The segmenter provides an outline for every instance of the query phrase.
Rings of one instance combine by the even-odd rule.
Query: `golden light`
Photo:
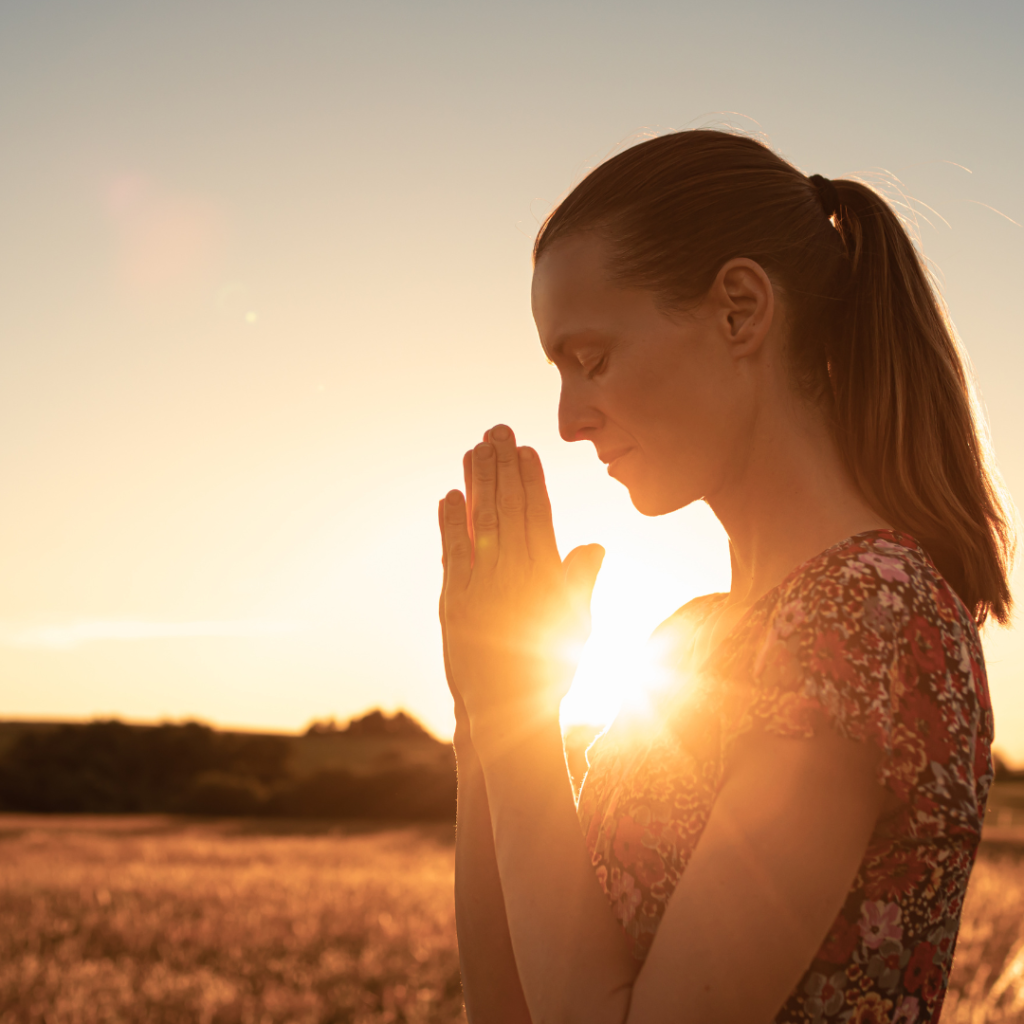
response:
[[[694,592],[681,598],[679,578],[647,563],[608,552],[592,601],[593,627],[591,637],[584,649],[572,687],[562,704],[561,716],[564,727],[580,724],[603,726],[609,725],[621,708],[627,708],[635,715],[646,717],[653,713],[656,695],[670,686],[679,686],[680,680],[672,668],[668,639],[651,636],[652,631],[680,605],[687,596],[716,589],[717,579],[691,580]]]

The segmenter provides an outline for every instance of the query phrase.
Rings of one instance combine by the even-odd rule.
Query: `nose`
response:
[[[558,410],[559,432],[562,439],[568,442],[591,440],[593,435],[603,422],[603,418],[599,411],[569,382],[563,381]]]

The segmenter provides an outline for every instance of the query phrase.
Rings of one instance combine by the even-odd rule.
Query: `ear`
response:
[[[733,258],[721,267],[711,288],[708,297],[715,306],[716,318],[726,336],[733,355],[738,358],[752,355],[759,350],[772,325],[774,314],[774,290],[770,279],[760,264],[746,258]]]

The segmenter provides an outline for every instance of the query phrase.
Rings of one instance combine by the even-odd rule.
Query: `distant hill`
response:
[[[335,735],[349,737],[402,737],[414,739],[420,739],[431,736],[418,721],[400,710],[390,717],[379,710],[374,710],[361,718],[351,720],[344,728],[339,728],[334,718],[311,723],[305,735]]]
[[[1009,766],[998,753],[993,753],[994,775],[995,782],[1011,782],[1024,783],[1024,768],[1016,769],[1011,769]]]
[[[452,747],[433,738],[416,720],[401,712],[391,716],[375,711],[340,728],[334,723],[316,723],[302,736],[222,732],[197,723],[136,726],[113,720],[82,724],[0,723],[0,810],[29,812],[152,813],[428,820],[454,820],[456,784]]]

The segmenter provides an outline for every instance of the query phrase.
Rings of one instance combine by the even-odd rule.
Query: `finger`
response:
[[[461,492],[454,490],[449,492],[444,500],[443,517],[443,528],[445,548],[445,599],[454,592],[465,589],[470,579],[472,549],[468,531],[465,501]]]
[[[593,590],[605,556],[605,550],[600,544],[590,544],[574,548],[567,556],[563,563],[566,582],[578,602],[588,608]]]
[[[524,447],[518,451],[520,472],[525,496],[525,520],[526,538],[531,558],[536,561],[552,559],[559,560],[559,556],[553,526],[550,504],[541,463],[537,454],[532,448]]]
[[[442,558],[442,563],[444,567],[444,580],[439,600],[439,617],[442,635],[443,661],[447,684],[454,701],[456,721],[457,725],[468,720],[468,716],[463,699],[456,686],[450,660],[447,633],[447,626],[445,608],[448,581],[447,564],[448,560],[445,553]],[[438,515],[443,549],[445,537],[445,508],[446,502],[443,498],[438,504]]]
[[[446,630],[445,599],[448,581],[445,529],[445,499],[438,502],[438,519],[442,545],[442,556],[443,578],[442,587],[439,600],[439,617],[442,633],[443,652],[446,675],[450,686],[452,681],[449,662]]]
[[[495,505],[496,481],[496,463],[493,445],[485,442],[477,445],[472,451],[472,509],[474,556],[474,564],[485,569],[493,568],[498,558],[498,520]]]
[[[438,522],[441,539],[442,553],[442,566],[446,571],[445,541],[444,518],[443,509],[444,511],[444,499],[438,502]]]
[[[589,635],[591,616],[591,602],[593,590],[604,558],[605,551],[600,545],[592,544],[574,548],[563,562],[563,571],[572,604],[575,608],[581,639]]]
[[[524,512],[525,496],[519,468],[519,459],[514,435],[511,429],[502,423],[488,431],[490,442],[495,452],[496,472],[496,510],[498,518],[500,541],[501,557],[528,558]]]
[[[472,449],[464,453],[463,460],[464,483],[467,506],[472,509]],[[471,540],[473,540],[473,526],[471,517],[468,521],[469,532]]]

